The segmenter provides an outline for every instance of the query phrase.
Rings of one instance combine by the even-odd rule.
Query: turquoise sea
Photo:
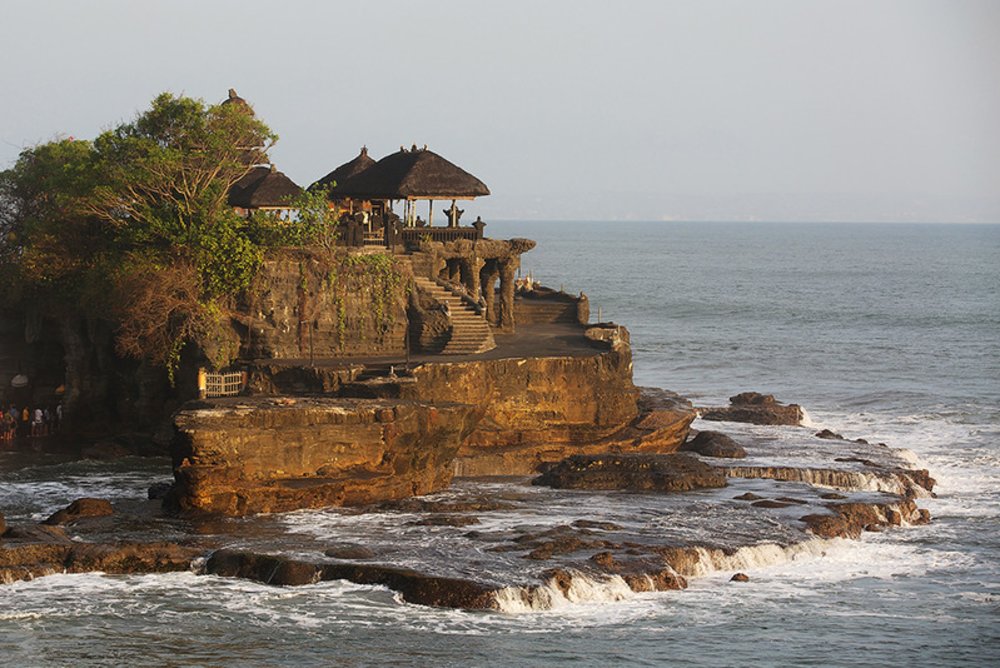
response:
[[[430,609],[402,603],[384,589],[335,582],[287,589],[190,574],[114,577],[97,574],[50,577],[0,588],[0,654],[5,665],[558,666],[1000,666],[1000,225],[700,223],[494,222],[486,228],[492,238],[535,238],[539,246],[524,257],[522,270],[549,286],[588,293],[593,314],[626,325],[632,333],[636,383],[674,389],[701,404],[719,404],[738,391],[757,390],[804,405],[814,424],[912,451],[939,481],[938,498],[920,500],[935,518],[931,525],[867,534],[858,542],[840,541],[821,554],[750,568],[750,584],[731,587],[727,573],[692,579],[689,590],[591,600],[543,611],[509,614]],[[143,494],[146,484],[170,475],[159,460],[22,467],[0,456],[0,509],[39,517],[83,494],[123,498]]]

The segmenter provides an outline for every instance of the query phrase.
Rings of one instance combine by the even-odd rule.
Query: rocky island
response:
[[[32,434],[39,449],[86,444],[89,455],[170,457],[173,479],[150,488],[148,498],[79,500],[48,518],[0,517],[0,582],[66,572],[136,573],[187,570],[290,586],[335,579],[388,587],[413,604],[512,611],[546,608],[556,599],[579,600],[596,587],[611,594],[683,588],[689,578],[720,570],[734,571],[821,550],[828,542],[930,519],[916,501],[933,493],[934,480],[902,451],[803,427],[802,409],[750,391],[733,396],[729,407],[699,407],[669,390],[634,386],[630,332],[614,322],[591,323],[588,297],[548,289],[518,275],[522,256],[536,245],[528,239],[490,239],[481,220],[464,227],[457,202],[490,194],[483,182],[426,148],[404,148],[377,161],[366,150],[303,191],[267,161],[266,149],[274,137],[233,90],[221,106],[162,95],[140,119],[92,142],[65,140],[27,150],[16,168],[4,173],[3,272],[11,281],[0,329],[0,370],[5,406],[51,406],[60,417]],[[203,191],[179,198],[177,186],[131,181],[156,158],[157,173],[178,176],[207,166],[187,143],[208,136],[226,139]],[[765,425],[769,433],[691,429],[699,415],[704,423]],[[187,135],[162,129],[180,117],[195,120]],[[446,226],[433,226],[434,202],[443,200]],[[426,223],[417,214],[417,201],[429,201]],[[138,160],[125,174],[113,160]],[[65,182],[68,163],[80,178]]]

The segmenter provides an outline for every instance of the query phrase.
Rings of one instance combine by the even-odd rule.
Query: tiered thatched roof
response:
[[[302,189],[272,165],[255,167],[231,187],[228,194],[228,202],[230,206],[239,207],[247,209],[288,207],[294,198],[301,194]]]
[[[330,189],[331,193],[336,193],[340,185],[376,164],[376,161],[368,155],[367,147],[363,146],[358,156],[348,162],[341,165],[317,181],[308,188],[312,190],[325,187]]]
[[[337,186],[334,194],[339,197],[346,197],[370,199],[469,199],[490,194],[489,189],[482,181],[432,151],[415,147],[408,151],[403,149],[380,160],[373,165]]]

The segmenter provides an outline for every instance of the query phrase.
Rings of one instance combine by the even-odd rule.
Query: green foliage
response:
[[[7,288],[1,293],[10,301],[28,300],[42,311],[57,313],[71,310],[97,312],[118,323],[118,350],[174,369],[186,341],[194,341],[216,363],[233,353],[232,336],[220,334],[228,325],[226,304],[251,282],[266,249],[289,241],[277,234],[267,239],[256,222],[240,219],[227,204],[229,187],[262,160],[277,137],[247,109],[236,105],[207,105],[199,100],[163,93],[132,122],[121,124],[91,142],[62,139],[25,150],[12,168],[0,173],[0,277]]]
[[[372,315],[376,330],[381,336],[390,331],[395,322],[394,315],[391,305],[400,285],[402,276],[393,257],[386,254],[360,254],[347,256],[347,265],[354,270],[355,275],[363,277],[366,289],[371,297],[373,311]]]
[[[332,251],[336,246],[338,236],[336,219],[328,203],[327,192],[324,188],[313,191],[305,191],[289,203],[289,208],[295,210],[294,216],[290,219],[283,218],[275,212],[255,212],[248,222],[248,236],[258,245],[268,248],[307,246],[317,247]]]

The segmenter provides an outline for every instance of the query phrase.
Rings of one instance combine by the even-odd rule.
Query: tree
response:
[[[249,223],[236,215],[227,204],[228,189],[257,163],[266,161],[266,152],[278,137],[243,105],[207,105],[199,100],[163,93],[133,121],[103,133],[93,142],[63,139],[24,150],[14,167],[0,174],[0,275],[8,281],[7,299],[28,300],[48,313],[97,312],[114,322],[119,352],[174,369],[182,346],[189,340],[211,354],[214,365],[226,364],[235,353],[227,334],[227,302],[252,280],[266,247]]]

